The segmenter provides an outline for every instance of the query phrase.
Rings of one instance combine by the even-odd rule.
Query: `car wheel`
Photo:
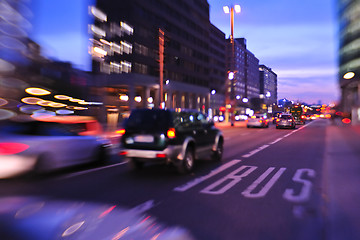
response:
[[[128,161],[128,165],[131,171],[132,170],[139,170],[143,168],[144,163],[139,161],[135,158],[130,158]]]
[[[194,150],[191,148],[187,148],[186,152],[185,152],[183,160],[181,162],[178,167],[178,172],[182,174],[190,172],[193,168],[194,162]]]
[[[37,159],[34,169],[35,174],[43,174],[49,172],[51,168],[50,159],[49,155],[47,154],[42,154],[38,156]]]
[[[222,160],[223,148],[223,141],[221,140],[220,139],[217,145],[216,151],[213,152],[212,159],[216,161],[220,161]]]
[[[107,148],[102,146],[98,149],[95,157],[95,161],[98,163],[106,161],[109,157],[108,150]]]

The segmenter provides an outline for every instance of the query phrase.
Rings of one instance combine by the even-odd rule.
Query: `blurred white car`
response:
[[[58,169],[86,163],[105,160],[109,153],[108,149],[110,142],[99,135],[101,127],[97,121],[86,118],[61,118],[57,117],[43,121],[17,122],[12,121],[0,122],[0,178],[6,178],[32,171],[39,173],[48,172]]]
[[[256,114],[247,119],[247,128],[254,127],[269,127],[269,119],[265,116],[267,115],[261,114]]]

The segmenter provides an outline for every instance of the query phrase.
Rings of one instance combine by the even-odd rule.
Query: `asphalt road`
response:
[[[356,135],[352,136],[353,130],[339,125],[334,125],[328,120],[317,120],[295,129],[275,129],[274,125],[264,129],[259,128],[227,127],[222,128],[225,138],[224,160],[220,162],[198,161],[192,174],[186,175],[179,175],[174,168],[154,165],[137,172],[130,172],[121,158],[116,156],[101,166],[89,166],[63,171],[52,175],[0,181],[0,196],[47,196],[58,199],[76,200],[114,204],[129,208],[135,208],[156,218],[163,223],[185,227],[198,239],[359,239],[360,233],[355,229],[359,224],[359,217],[345,215],[359,207],[354,201],[346,201],[347,197],[337,198],[337,189],[342,187],[333,182],[343,178],[336,173],[339,166],[333,164],[337,157],[343,157],[339,151],[337,156],[330,152],[342,144],[349,149],[355,162],[360,156]],[[341,228],[335,229],[340,212],[342,219],[352,221]],[[356,171],[351,171],[351,183],[346,182],[341,184],[353,184],[359,182]],[[350,210],[342,212],[338,211],[343,204]],[[339,133],[345,140],[338,140]],[[354,163],[352,169],[360,165]],[[350,170],[345,168],[343,174]],[[334,207],[333,200],[338,204]],[[341,196],[346,196],[345,190]]]

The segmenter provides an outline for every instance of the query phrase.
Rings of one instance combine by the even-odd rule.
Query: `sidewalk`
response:
[[[325,214],[326,232],[325,239],[335,240],[342,239],[353,240],[360,239],[360,175],[360,126],[345,125],[338,121],[327,127],[326,132],[326,140],[324,160],[323,179],[323,191],[325,203]]]

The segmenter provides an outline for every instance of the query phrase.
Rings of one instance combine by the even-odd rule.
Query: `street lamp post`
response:
[[[230,14],[230,25],[231,29],[230,40],[232,50],[231,51],[232,56],[231,58],[230,69],[229,74],[227,78],[226,89],[226,118],[228,122],[229,118],[229,110],[228,105],[230,105],[231,117],[230,115],[231,126],[235,125],[233,124],[234,119],[233,112],[234,98],[234,94],[235,76],[231,77],[233,79],[230,79],[230,74],[232,75],[236,72],[235,67],[235,53],[234,32],[234,12],[239,13],[240,13],[241,9],[240,5],[235,5],[233,6],[224,6],[223,9],[226,14]],[[228,91],[228,86],[230,82],[230,97]]]

